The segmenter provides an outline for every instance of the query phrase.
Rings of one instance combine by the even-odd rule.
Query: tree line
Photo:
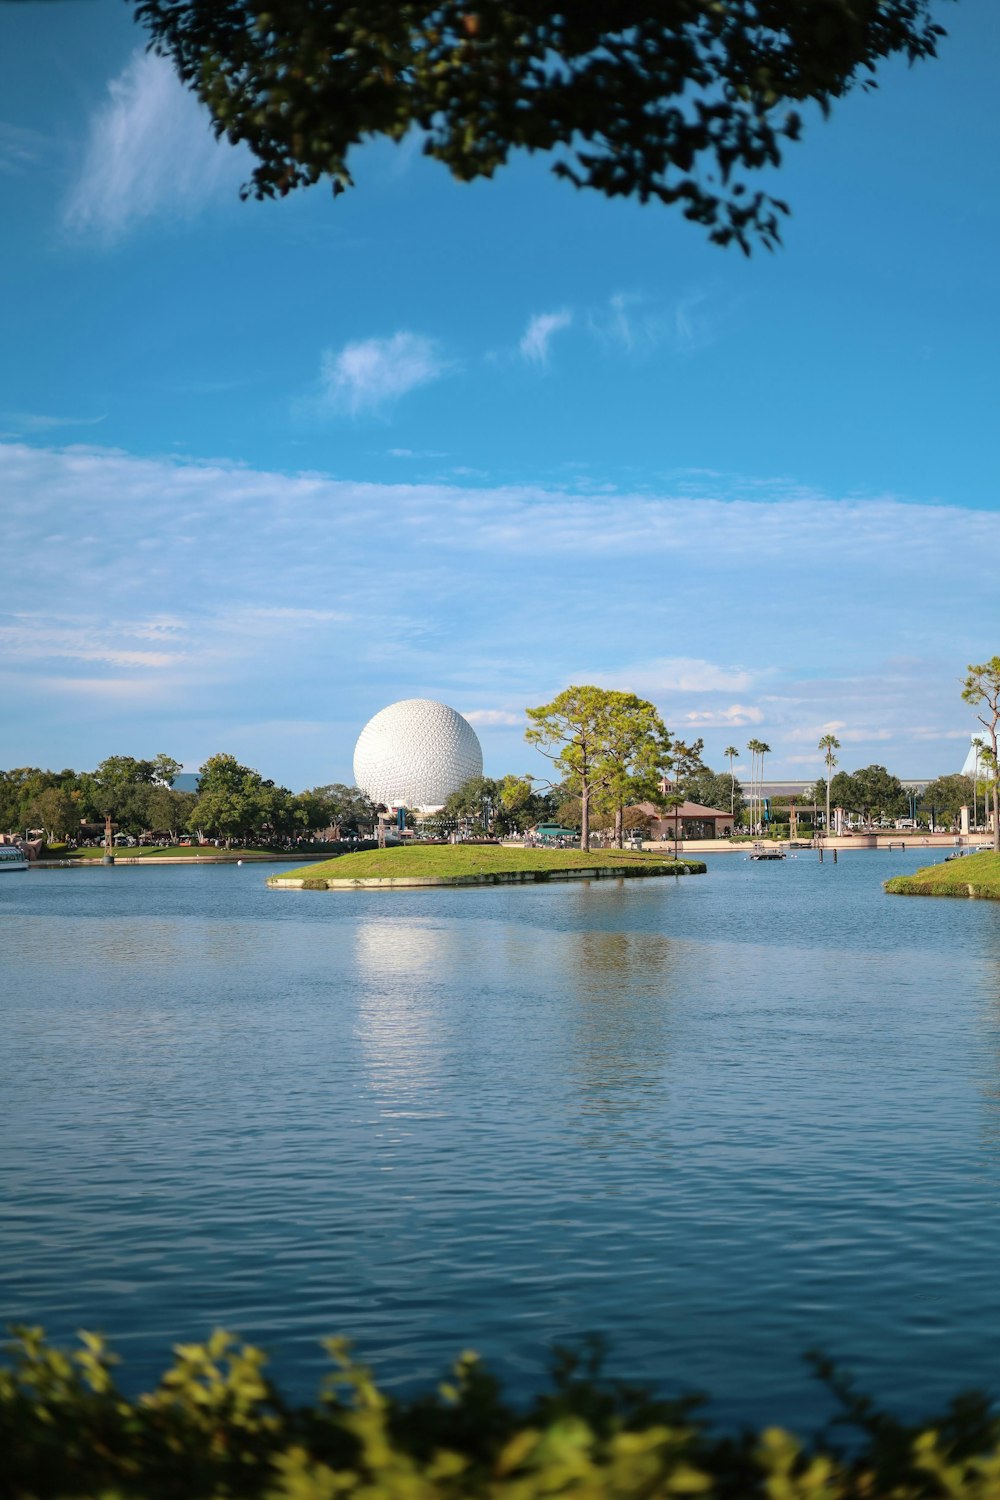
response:
[[[954,824],[963,805],[971,809],[975,826],[979,825],[978,809],[982,805],[984,822],[992,815],[993,849],[1000,854],[1000,677],[1000,655],[981,663],[968,665],[962,685],[962,699],[974,707],[984,733],[974,738],[978,749],[978,768],[974,779],[961,774],[940,777],[928,785],[919,800],[919,808],[928,814],[932,825],[939,815]],[[817,782],[814,795],[819,802],[825,798],[826,822],[829,827],[831,805],[862,813],[867,821],[878,815],[900,816],[911,799],[898,780],[881,766],[871,766],[849,776],[842,772],[834,773],[840,742],[833,733],[826,733],[817,743],[826,763],[826,776]]]
[[[428,829],[446,831],[464,822],[488,834],[518,833],[552,816],[580,830],[580,848],[588,850],[591,830],[609,831],[620,848],[626,829],[645,820],[637,805],[646,802],[668,815],[688,800],[725,811],[755,827],[763,823],[763,768],[770,746],[753,738],[748,744],[752,768],[748,801],[731,768],[740,751],[731,744],[723,753],[731,766],[728,775],[715,772],[702,761],[703,740],[688,743],[670,734],[654,704],[633,694],[586,684],[568,687],[551,702],[528,710],[525,740],[552,763],[550,781],[522,775],[475,779],[453,793]],[[260,842],[286,841],[331,828],[336,837],[370,834],[380,811],[359,788],[335,783],[295,793],[222,752],[209,758],[200,769],[197,793],[174,788],[182,765],[165,753],[146,760],[118,755],[106,758],[92,771],[46,771],[28,766],[0,772],[0,829],[13,833],[40,830],[52,842],[78,835],[82,825],[110,819],[125,833],[176,838],[183,833]],[[849,773],[835,770],[840,743],[832,733],[820,738],[826,769],[811,791],[814,806],[825,805],[827,827],[832,804],[869,821],[899,817],[917,807],[934,819],[956,822],[961,806],[992,808],[995,846],[1000,848],[998,737],[1000,730],[1000,656],[968,668],[962,697],[976,708],[985,732],[981,741],[981,781],[958,774],[937,778],[917,800],[885,766],[871,765]]]
[[[152,836],[170,842],[186,834],[229,841],[284,842],[330,829],[335,837],[368,837],[378,814],[374,804],[356,787],[335,783],[295,793],[222,752],[209,758],[200,769],[197,793],[174,788],[182,765],[167,754],[145,760],[123,755],[109,756],[92,771],[63,770],[56,772],[28,766],[0,772],[0,828],[9,833],[43,833],[49,843],[81,838],[87,829],[111,819],[120,832],[139,838]]]

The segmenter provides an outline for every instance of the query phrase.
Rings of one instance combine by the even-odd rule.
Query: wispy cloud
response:
[[[50,744],[53,762],[84,755],[66,747],[65,681],[82,682],[74,722],[99,724],[101,754],[129,743],[138,716],[157,747],[189,760],[224,747],[298,785],[349,777],[354,735],[370,714],[397,697],[432,696],[470,708],[495,771],[530,768],[511,752],[521,705],[545,702],[570,681],[590,681],[638,692],[658,704],[670,729],[703,736],[713,765],[727,742],[745,741],[749,725],[773,746],[772,770],[820,764],[815,745],[824,731],[841,737],[845,770],[879,759],[903,776],[957,769],[975,721],[960,697],[961,668],[982,656],[983,621],[996,617],[989,569],[963,577],[965,609],[944,638],[926,611],[940,591],[940,536],[962,556],[991,557],[1000,549],[1000,514],[889,501],[830,501],[778,486],[776,499],[719,500],[707,475],[700,494],[591,494],[569,487],[347,482],[322,473],[279,474],[242,465],[145,459],[80,443],[62,448],[0,442],[0,556],[31,559],[32,589],[0,613],[0,669],[4,694],[29,707],[35,745]],[[332,731],[310,748],[259,725],[322,720],[328,713]],[[0,766],[23,757],[23,716],[0,724]],[[30,601],[66,599],[66,578],[86,579],[85,606],[63,612]],[[85,713],[100,698],[109,711]]]
[[[709,346],[715,339],[714,329],[707,312],[708,297],[705,292],[697,291],[679,299],[673,308],[673,320],[675,348],[682,353],[695,353]]]
[[[42,156],[46,144],[43,136],[38,132],[0,120],[0,173],[11,174],[19,174],[32,170]]]
[[[671,694],[745,691],[760,677],[741,667],[727,666],[701,659],[685,657],[663,657],[646,662],[623,666],[612,674],[601,674],[592,678],[597,684],[655,696]]]
[[[682,715],[683,723],[692,727],[713,728],[711,727],[734,728],[763,722],[765,716],[762,708],[744,704],[732,704],[726,707],[688,711]]]
[[[478,709],[464,712],[463,716],[473,725],[495,727],[503,726],[507,727],[521,725],[525,722],[523,713],[515,713],[507,710],[497,709]]]
[[[137,224],[156,216],[189,217],[204,206],[226,183],[234,184],[247,174],[245,153],[214,137],[206,111],[180,82],[170,63],[156,55],[137,49],[120,75],[109,82],[107,96],[91,118],[80,172],[66,204],[64,218],[68,229],[110,242],[119,239]]]
[[[529,362],[539,365],[546,365],[549,360],[551,343],[556,334],[569,328],[573,321],[573,314],[568,308],[556,311],[534,315],[530,320],[519,344],[519,351],[522,357]]]
[[[588,331],[607,347],[635,356],[648,355],[663,346],[677,355],[692,355],[708,347],[717,339],[718,323],[708,292],[694,288],[672,301],[635,292],[617,291],[610,296],[605,304],[590,309],[585,320]]]
[[[148,672],[177,665],[187,653],[175,650],[149,650],[145,644],[138,646],[133,641],[168,640],[178,632],[156,631],[155,622],[140,622],[136,625],[120,620],[110,624],[93,617],[55,615],[51,613],[23,612],[11,615],[0,615],[0,653],[7,662],[77,661],[102,664],[112,668],[140,668]]]
[[[651,351],[662,343],[668,328],[668,323],[663,310],[652,306],[639,294],[619,291],[611,295],[606,304],[591,309],[587,317],[587,329],[602,343],[613,346],[628,354]]]
[[[415,450],[407,448],[391,448],[386,450],[388,456],[399,459],[433,460],[448,457],[447,453],[439,450]]]
[[[88,417],[73,417],[48,414],[16,412],[4,412],[1,419],[15,430],[22,432],[39,432],[66,427],[73,427],[98,425],[106,420],[106,414]]]
[[[399,331],[387,339],[374,338],[348,343],[338,351],[325,351],[322,361],[320,406],[331,411],[343,411],[355,416],[381,410],[409,392],[436,380],[446,373],[448,367],[433,339],[406,331]],[[403,456],[401,449],[396,456]]]

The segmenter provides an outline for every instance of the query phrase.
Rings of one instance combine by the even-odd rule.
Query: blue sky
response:
[[[121,0],[0,3],[0,263],[0,549],[6,578],[0,608],[0,765],[92,765],[108,753],[174,754],[190,768],[226,749],[292,787],[350,778],[353,742],[368,717],[396,697],[438,696],[473,719],[490,773],[544,768],[522,744],[523,711],[574,681],[595,681],[648,695],[679,734],[704,736],[708,761],[754,734],[772,745],[771,772],[810,780],[821,768],[816,739],[832,727],[848,768],[878,760],[904,776],[957,771],[975,721],[959,697],[965,663],[998,653],[1000,222],[1000,16],[994,0],[938,5],[950,33],[938,62],[887,70],[877,94],[854,96],[808,129],[773,185],[794,207],[778,254],[721,251],[665,209],[604,201],[555,182],[542,159],[520,160],[493,182],[461,187],[410,147],[368,146],[354,158],[356,188],[336,201],[321,187],[274,205],[239,202],[248,160],[214,141],[198,106],[154,58]]]

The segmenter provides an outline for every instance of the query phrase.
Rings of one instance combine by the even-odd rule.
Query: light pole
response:
[[[973,828],[978,829],[978,820],[977,801],[979,758],[980,742],[978,738],[973,738],[974,756],[974,770],[973,783],[974,789]]]

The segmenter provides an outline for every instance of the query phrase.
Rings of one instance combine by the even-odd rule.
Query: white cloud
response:
[[[701,291],[695,291],[679,299],[673,309],[674,348],[680,353],[693,354],[709,346],[714,340],[714,330],[706,314],[707,294]]]
[[[474,725],[495,727],[521,725],[525,722],[523,713],[516,713],[504,710],[494,709],[480,709],[464,712],[463,717]]]
[[[711,765],[747,723],[772,745],[774,775],[800,755],[817,767],[820,734],[838,733],[844,769],[883,760],[900,776],[957,770],[976,721],[959,697],[961,668],[982,656],[983,621],[995,618],[994,584],[987,568],[963,578],[965,609],[944,638],[926,610],[940,588],[940,536],[961,556],[991,557],[1000,549],[1000,515],[983,509],[764,495],[754,501],[713,499],[710,475],[701,494],[590,494],[571,487],[347,482],[319,473],[271,473],[235,463],[142,458],[90,445],[43,446],[0,442],[0,556],[29,559],[33,591],[0,605],[0,667],[6,696],[30,704],[36,757],[44,724],[53,762],[89,754],[66,747],[63,680],[85,680],[110,709],[90,716],[101,736],[91,763],[133,734],[130,692],[150,736],[190,758],[227,746],[246,759],[271,757],[269,774],[293,781],[299,752],[289,739],[229,739],[230,726],[336,717],[329,764],[303,749],[300,785],[347,777],[355,728],[393,698],[428,695],[473,705],[487,751],[516,737],[519,705],[546,702],[569,681],[589,681],[638,692],[658,703],[671,729],[705,736]],[[22,718],[0,723],[0,765],[19,763],[26,751]],[[34,600],[65,601],[67,578],[86,581],[77,607],[46,609]],[[72,731],[87,719],[85,687]]]
[[[834,720],[823,723],[810,723],[799,726],[788,733],[787,738],[791,741],[805,743],[818,743],[819,738],[827,734],[832,734],[841,739],[848,728],[845,720]]]
[[[543,365],[548,364],[551,342],[555,335],[571,326],[573,319],[572,312],[566,308],[555,312],[539,314],[531,318],[519,344],[519,351],[524,359],[536,364]]]
[[[587,317],[588,331],[603,344],[635,356],[648,355],[664,344],[677,355],[695,354],[714,342],[716,335],[715,324],[709,313],[710,302],[707,292],[694,288],[672,303],[635,292],[615,291],[604,305],[591,309]]]
[[[447,368],[433,340],[407,331],[400,331],[387,339],[374,338],[346,344],[339,352],[327,351],[323,354],[321,376],[321,405],[332,410],[346,411],[352,415],[378,411],[410,391],[440,378]]]
[[[46,675],[32,679],[32,690],[48,696],[60,697],[67,694],[75,694],[88,702],[103,698],[117,704],[133,704],[142,700],[149,700],[163,695],[164,684],[160,679],[148,677],[129,677],[125,678],[97,677],[92,678]]]
[[[0,120],[0,173],[11,174],[21,174],[33,169],[43,153],[46,142],[38,132]]]
[[[759,708],[742,704],[733,704],[725,708],[689,711],[683,714],[683,721],[685,725],[704,728],[721,727],[725,728],[759,724],[764,721],[764,712]]]
[[[604,344],[614,346],[628,354],[649,353],[662,343],[670,330],[664,311],[653,308],[641,294],[620,292],[611,295],[606,305],[594,309],[589,313],[587,323],[589,332]]]
[[[36,413],[5,412],[2,419],[20,432],[41,432],[68,426],[89,426],[98,425],[106,420],[106,414],[94,417],[70,417]]]
[[[49,613],[24,612],[0,617],[0,652],[8,663],[68,660],[103,664],[115,668],[136,668],[151,671],[177,665],[186,653],[168,650],[153,651],[131,645],[133,640],[159,639],[171,633],[157,630],[153,622],[141,622],[136,626],[121,620],[108,624],[95,617],[62,617]]]
[[[590,679],[598,685],[630,691],[653,697],[669,694],[745,691],[755,680],[755,675],[742,667],[724,666],[706,660],[686,657],[665,657],[624,667],[611,674],[591,675]],[[761,722],[758,716],[744,722]],[[755,710],[742,710],[752,714]]]
[[[169,61],[137,49],[119,76],[108,83],[108,96],[91,117],[81,170],[66,205],[64,217],[67,228],[109,241],[117,240],[136,224],[156,216],[188,217],[214,197],[225,183],[235,183],[247,175],[245,153],[215,139],[207,112],[180,82]]]
[[[896,737],[894,731],[886,727],[869,725],[849,730],[841,730],[841,741],[846,745],[888,741]]]

